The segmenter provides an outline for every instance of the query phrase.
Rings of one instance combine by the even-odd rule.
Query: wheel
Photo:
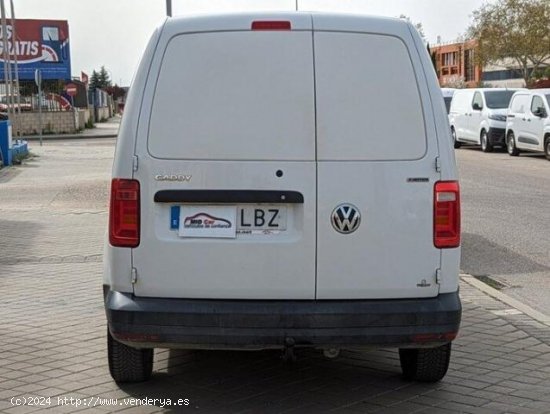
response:
[[[148,380],[151,377],[153,365],[153,359],[154,349],[137,349],[126,345],[119,342],[114,339],[108,329],[108,356],[109,370],[112,377],[117,383],[134,382],[140,382]]]
[[[454,148],[457,149],[461,147],[461,143],[457,140],[456,132],[453,126],[451,129],[451,130],[453,142]]]
[[[548,160],[550,161],[550,136],[547,136],[545,139],[544,152],[547,159]]]
[[[483,152],[492,152],[493,150],[493,145],[490,141],[489,137],[486,131],[482,130],[480,138],[481,144],[481,148]]]
[[[451,342],[442,346],[434,348],[403,349],[399,349],[400,362],[404,378],[408,380],[413,380],[423,382],[436,382],[442,379],[447,372],[450,360],[451,350]]]
[[[515,143],[515,139],[514,132],[510,131],[507,137],[507,151],[510,156],[518,156],[520,152],[517,148]]]

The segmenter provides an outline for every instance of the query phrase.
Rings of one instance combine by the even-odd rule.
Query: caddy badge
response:
[[[192,179],[192,175],[186,175],[166,174],[158,174],[153,177],[157,181],[183,181],[188,182]]]

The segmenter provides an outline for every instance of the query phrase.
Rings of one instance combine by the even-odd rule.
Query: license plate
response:
[[[242,234],[275,234],[280,231],[286,230],[287,220],[287,205],[275,205],[261,204],[257,205],[222,206],[218,205],[189,205],[172,207],[170,225],[172,229],[178,229],[179,237],[235,238],[237,233]]]
[[[281,231],[286,230],[287,207],[283,205],[242,205],[237,207],[237,231],[243,233],[243,232],[254,231],[254,232],[267,230],[274,231]]]

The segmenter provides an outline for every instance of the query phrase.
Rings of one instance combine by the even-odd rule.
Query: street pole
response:
[[[16,35],[15,17],[14,6],[13,0],[10,0],[11,18],[13,46],[14,48],[14,58],[15,80],[16,85],[17,107],[17,114],[18,112],[17,121],[17,135],[20,136],[21,134],[21,100],[19,79],[18,70],[18,53],[15,46],[17,40]]]
[[[42,89],[41,85],[42,81],[42,77],[40,69],[36,69],[35,72],[35,82],[38,87],[38,99],[39,121],[39,132],[40,146],[42,146],[42,113]]]
[[[71,95],[72,113],[73,111],[74,126],[75,132],[78,132],[77,117],[77,113],[76,108],[74,104],[74,96]]]
[[[7,99],[8,111],[8,118],[11,119],[12,118],[10,115],[13,109],[13,103],[11,97],[11,66],[10,61],[9,48],[7,36],[8,36],[4,0],[0,0],[0,16],[2,32],[3,59],[4,61],[4,74],[5,90]]]
[[[38,87],[38,98],[39,104],[38,102],[39,110],[39,134],[40,146],[42,146],[43,142],[43,138],[42,134],[43,134],[42,113],[42,93],[41,80],[41,76],[40,74],[40,79]]]
[[[166,13],[168,17],[172,17],[172,4],[171,0],[166,0]]]

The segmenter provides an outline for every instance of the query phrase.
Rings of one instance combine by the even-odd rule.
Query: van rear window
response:
[[[154,157],[167,159],[230,160],[315,160],[313,61],[311,32],[248,32],[221,32],[179,35],[170,41],[165,51],[154,94],[148,136],[148,151]]]
[[[421,99],[412,63],[406,45],[397,37],[371,34],[332,32],[316,32],[315,37],[318,159],[323,160],[410,160],[422,158],[426,152],[426,136]]]

